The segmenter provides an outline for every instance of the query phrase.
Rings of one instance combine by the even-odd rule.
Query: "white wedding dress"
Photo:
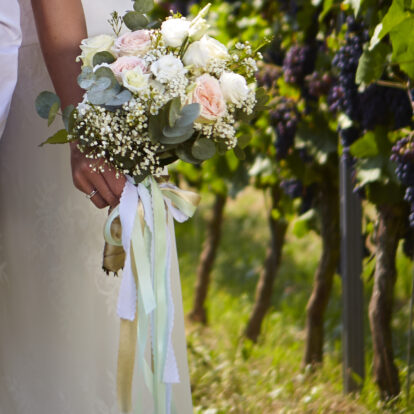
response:
[[[106,276],[101,268],[103,242],[102,229],[107,212],[98,210],[72,185],[68,146],[47,146],[39,149],[38,144],[54,131],[35,113],[34,100],[38,93],[52,88],[42,57],[35,30],[30,0],[20,0],[23,39],[19,54],[19,76],[5,131],[0,143],[0,414],[118,414],[116,395],[116,370],[119,328],[116,306],[120,280],[113,276]],[[181,382],[176,385],[175,403],[178,414],[193,413],[184,340],[184,326],[178,266],[175,260],[172,274],[173,296],[176,304],[174,338]],[[83,0],[90,35],[111,31],[106,21],[114,7],[121,12],[132,7],[131,0]],[[138,407],[134,403],[134,413],[151,414],[151,407]],[[135,389],[141,386],[140,378],[134,378]],[[57,22],[64,30],[65,22]],[[6,8],[10,2],[3,1]]]

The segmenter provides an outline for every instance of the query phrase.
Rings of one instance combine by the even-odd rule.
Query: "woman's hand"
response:
[[[56,92],[61,100],[63,108],[70,104],[76,104],[82,100],[83,92],[77,84],[77,77],[81,69],[80,63],[75,62],[80,52],[79,45],[82,39],[87,38],[86,24],[81,0],[32,0],[32,4],[40,41],[45,61]],[[71,143],[71,161],[73,181],[76,187],[87,195],[96,190],[98,192],[89,199],[99,208],[103,208],[109,205],[113,207],[118,204],[125,182],[125,177],[116,178],[116,171],[105,166],[105,172],[94,172],[90,166],[94,161],[85,157],[78,149],[76,143]],[[65,22],[65,30],[62,30],[61,22]]]
[[[115,207],[119,202],[126,180],[125,176],[121,174],[117,179],[115,169],[103,164],[103,160],[96,165],[104,165],[104,172],[100,172],[98,168],[96,172],[92,170],[90,165],[97,162],[87,157],[79,151],[76,143],[71,143],[71,161],[73,182],[76,188],[88,195],[95,190],[98,192],[89,199],[99,208],[104,208],[108,206]]]

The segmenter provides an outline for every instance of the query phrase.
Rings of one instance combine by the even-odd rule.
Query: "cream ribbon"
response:
[[[183,222],[193,215],[200,200],[200,196],[192,192],[182,190],[170,184],[158,184],[153,177],[147,177],[144,181],[136,186],[129,177],[125,185],[119,206],[111,212],[107,220],[104,233],[107,243],[117,246],[123,245],[125,253],[125,261],[118,302],[118,314],[121,319],[121,328],[118,361],[118,401],[122,412],[130,412],[132,408],[132,385],[136,348],[138,352],[138,372],[144,376],[147,387],[153,398],[155,414],[171,414],[172,384],[180,382],[178,369],[172,342],[172,334],[174,322],[174,306],[171,287],[171,258],[172,238],[176,236],[170,233],[168,224],[173,218],[179,222]],[[122,235],[121,239],[115,237],[111,231],[112,222],[119,216],[122,227]],[[145,359],[145,352],[149,331],[151,332],[152,370]]]

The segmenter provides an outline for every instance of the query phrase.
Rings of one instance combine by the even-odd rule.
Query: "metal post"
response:
[[[361,203],[358,195],[354,193],[351,178],[351,168],[342,156],[340,164],[340,212],[341,234],[341,266],[343,309],[343,331],[342,335],[343,345],[343,374],[344,392],[348,393],[359,390],[362,386],[365,374],[364,359],[364,333],[363,284],[361,279],[362,267],[361,209]]]

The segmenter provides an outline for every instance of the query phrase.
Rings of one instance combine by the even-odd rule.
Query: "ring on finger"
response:
[[[86,195],[86,198],[90,199],[95,196],[98,192],[98,190],[94,189],[92,192]]]

